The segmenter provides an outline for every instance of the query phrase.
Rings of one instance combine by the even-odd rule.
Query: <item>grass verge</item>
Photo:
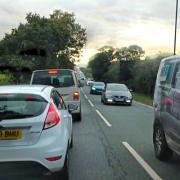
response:
[[[153,104],[153,98],[149,96],[147,96],[143,94],[135,92],[131,93],[133,94],[133,99],[136,101],[138,101],[144,104],[152,106]]]

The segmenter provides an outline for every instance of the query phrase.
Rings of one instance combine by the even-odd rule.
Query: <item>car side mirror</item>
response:
[[[78,109],[78,106],[74,104],[68,104],[68,112],[71,114]]]
[[[128,90],[131,92],[133,92],[133,90],[131,89]]]

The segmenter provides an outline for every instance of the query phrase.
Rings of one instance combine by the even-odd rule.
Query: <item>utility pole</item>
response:
[[[176,0],[176,9],[175,22],[175,28],[174,41],[174,55],[176,55],[176,38],[177,34],[176,36],[177,32],[177,22],[178,8],[178,0]]]

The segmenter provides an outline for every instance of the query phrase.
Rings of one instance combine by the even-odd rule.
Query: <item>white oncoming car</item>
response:
[[[33,86],[27,85],[16,85],[14,86],[1,86],[0,89],[0,162],[21,162],[28,161],[37,163],[47,170],[51,172],[55,172],[59,171],[66,176],[68,176],[68,149],[73,145],[72,122],[72,117],[70,113],[72,109],[67,108],[61,95],[51,86],[37,85]]]

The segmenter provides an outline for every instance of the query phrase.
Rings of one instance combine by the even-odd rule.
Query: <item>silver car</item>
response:
[[[75,71],[68,69],[48,69],[46,70],[39,70],[33,71],[30,84],[36,84],[51,85],[55,87],[61,94],[66,104],[73,104],[75,109],[72,114],[74,118],[80,121],[81,121],[81,105],[80,88],[80,81],[78,81]]]
[[[0,162],[22,162],[26,161],[31,162],[35,162],[44,168],[51,172],[62,171],[62,174],[67,177],[68,175],[68,151],[69,147],[72,147],[73,140],[72,131],[72,117],[65,105],[63,99],[57,91],[53,87],[49,86],[32,86],[28,85],[26,86],[19,85],[15,86],[1,86],[0,89]]]

